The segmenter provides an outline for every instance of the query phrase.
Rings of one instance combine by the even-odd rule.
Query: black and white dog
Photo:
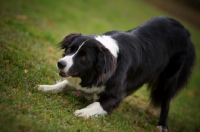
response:
[[[195,53],[194,46],[190,38],[190,33],[185,29],[183,25],[174,19],[161,16],[151,19],[137,28],[125,32],[115,31],[110,31],[100,35],[92,35],[70,34],[64,38],[60,44],[61,48],[65,50],[62,58],[56,63],[60,71],[59,76],[66,78],[66,80],[53,85],[39,85],[39,90],[47,91],[62,92],[63,90],[68,91],[73,91],[78,90],[85,94],[86,98],[93,100],[93,103],[82,109],[75,111],[75,116],[80,116],[86,118],[93,116],[103,115],[111,113],[120,103],[125,97],[131,94],[138,89],[144,84],[147,83],[151,93],[150,98],[153,105],[161,108],[160,118],[158,124],[158,128],[165,132],[167,131],[167,119],[171,100],[187,83],[191,74],[195,59]]]

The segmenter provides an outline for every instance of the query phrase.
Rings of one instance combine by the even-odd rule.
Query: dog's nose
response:
[[[57,65],[59,69],[62,69],[66,67],[66,62],[61,60],[57,62]]]

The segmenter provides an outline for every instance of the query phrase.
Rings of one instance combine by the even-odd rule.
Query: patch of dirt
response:
[[[142,0],[145,1],[147,3],[152,5],[159,9],[169,13],[170,14],[185,21],[190,24],[199,29],[200,29],[200,7],[198,8],[192,6],[183,2],[179,2],[170,0],[163,1],[159,0]],[[199,1],[197,6],[200,5],[200,3]]]

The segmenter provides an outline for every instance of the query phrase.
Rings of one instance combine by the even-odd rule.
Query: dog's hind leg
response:
[[[177,81],[179,76],[181,75],[179,74],[175,75],[173,76],[175,77],[170,78],[165,80],[165,86],[163,88],[163,93],[161,93],[163,97],[161,99],[161,109],[159,121],[157,127],[157,128],[162,130],[162,132],[168,132],[168,129],[167,120],[170,107],[170,103],[172,98],[176,95],[178,91],[176,90],[179,90],[178,85],[178,81]]]
[[[156,107],[160,107],[161,109],[159,121],[157,127],[159,129],[163,132],[168,132],[167,121],[170,105],[171,100],[173,96],[172,96],[173,94],[177,88],[177,78],[165,78],[165,73],[162,73],[159,78],[157,83],[156,84],[156,85],[151,88],[151,103]]]
[[[163,131],[161,132],[168,132],[167,121],[169,111],[171,98],[167,97],[164,97],[162,101],[161,109],[159,121],[157,127],[159,129]]]
[[[38,86],[38,90],[45,91],[51,91],[55,93],[57,93],[65,91],[72,91],[76,89],[75,87],[69,84],[67,80],[65,80],[63,81],[53,85],[40,85]]]
[[[192,57],[189,59],[187,58],[186,53],[183,52],[183,53],[175,55],[170,61],[168,65],[164,71],[162,72],[157,80],[157,82],[152,85],[151,88],[151,101],[154,106],[161,107],[160,120],[159,118],[158,127],[156,127],[160,129],[164,132],[168,132],[167,125],[167,119],[169,111],[170,103],[171,99],[185,86],[188,81],[190,76],[194,58]]]

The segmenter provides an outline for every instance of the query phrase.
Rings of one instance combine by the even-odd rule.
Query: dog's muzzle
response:
[[[59,69],[64,69],[66,66],[66,62],[61,60],[57,62],[57,65]]]

